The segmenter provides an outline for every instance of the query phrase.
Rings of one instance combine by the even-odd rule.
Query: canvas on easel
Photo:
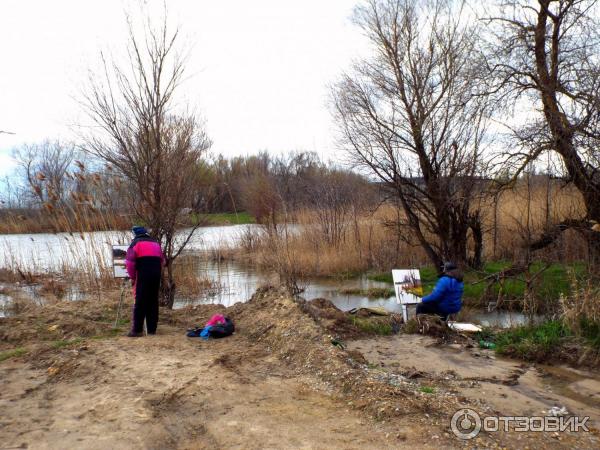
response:
[[[127,245],[112,245],[112,262],[113,274],[114,278],[129,278],[125,264],[127,251],[129,246]]]
[[[408,305],[415,305],[421,302],[421,298],[423,295],[423,290],[421,282],[420,273],[418,269],[402,269],[398,270],[392,270],[392,273],[397,303],[401,305],[404,323],[408,322]]]

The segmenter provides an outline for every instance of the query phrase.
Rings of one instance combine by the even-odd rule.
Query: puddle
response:
[[[595,373],[563,366],[551,366],[541,365],[540,368],[547,383],[554,393],[565,396],[594,408],[600,408],[600,376]]]
[[[457,393],[478,403],[489,405],[501,415],[518,416],[543,416],[553,407],[566,407],[569,414],[581,417],[589,416],[591,424],[596,427],[600,424],[600,376],[596,373],[559,366],[536,365],[499,357],[489,350],[468,349],[456,344],[440,347],[432,337],[418,335],[398,335],[387,337],[380,337],[346,342],[348,349],[360,351],[368,361],[380,370],[403,375],[417,383]]]

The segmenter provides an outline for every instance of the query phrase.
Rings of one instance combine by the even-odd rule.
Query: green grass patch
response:
[[[482,327],[481,331],[474,334],[474,337],[477,342],[481,341],[494,342],[495,342],[496,337],[496,333],[492,328],[488,327]]]
[[[199,220],[207,221],[209,225],[234,225],[256,223],[255,218],[247,212],[241,211],[243,212],[231,213],[224,213],[198,214],[192,215],[192,223],[197,224]]]
[[[421,386],[419,389],[419,391],[427,394],[433,394],[435,393],[435,389],[434,387],[426,386]]]
[[[59,349],[73,345],[74,345],[78,344],[82,342],[82,338],[73,338],[75,339],[66,340],[62,340],[54,341],[51,346],[55,349]]]
[[[585,318],[581,318],[576,332],[559,319],[534,325],[527,325],[499,331],[489,328],[485,328],[480,332],[473,335],[476,341],[482,342],[495,343],[495,351],[500,354],[521,359],[541,362],[560,357],[565,351],[572,353],[576,347],[585,352],[585,347],[592,347],[595,351],[600,351],[600,322],[591,321]],[[569,347],[565,347],[564,343],[570,343]],[[573,348],[572,343],[577,345]]]
[[[497,333],[494,339],[496,346],[496,351],[500,354],[506,355],[528,360],[541,361],[547,358],[560,347],[564,339],[573,335],[570,329],[562,321],[549,321],[538,325],[531,325],[518,327]]]
[[[393,283],[393,279],[392,277],[391,270],[390,272],[386,272],[370,274],[366,277],[371,280],[380,282]]]
[[[393,332],[392,325],[388,322],[384,322],[380,320],[367,318],[362,318],[354,316],[349,318],[352,325],[365,332],[370,334],[385,335],[391,335]]]
[[[120,317],[117,322],[117,327],[124,327],[129,325],[130,323],[130,318],[128,317]],[[109,322],[112,323],[114,326],[114,321],[112,320]]]
[[[29,351],[26,349],[21,347],[1,352],[0,353],[0,362],[7,360],[12,358],[21,356],[27,353]]]

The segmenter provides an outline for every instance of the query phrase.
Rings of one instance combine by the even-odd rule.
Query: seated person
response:
[[[463,279],[463,275],[456,265],[450,262],[446,262],[443,266],[443,272],[436,284],[431,294],[422,298],[422,302],[417,305],[416,314],[427,314],[438,315],[445,321],[449,314],[453,314],[460,311],[462,304],[462,297],[464,288]]]

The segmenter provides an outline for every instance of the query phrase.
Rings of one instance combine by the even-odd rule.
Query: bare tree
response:
[[[185,210],[194,206],[200,181],[200,165],[203,154],[211,146],[200,120],[190,111],[175,111],[175,95],[183,80],[185,63],[177,47],[179,30],[169,31],[166,15],[158,29],[146,24],[144,37],[136,36],[133,25],[129,22],[129,65],[121,64],[114,60],[109,61],[103,56],[103,77],[90,76],[90,88],[84,95],[84,105],[89,115],[101,132],[87,135],[85,149],[107,163],[135,188],[129,194],[129,204],[134,214],[149,227],[153,235],[161,242],[167,260],[164,304],[172,308],[175,292],[173,263],[193,235],[195,226],[180,238],[176,234],[183,224],[182,215]]]
[[[304,189],[307,194],[306,203],[316,215],[316,224],[325,240],[330,245],[337,247],[345,240],[347,231],[352,224],[352,213],[363,208],[361,197],[368,193],[366,180],[356,174],[322,166],[320,166],[313,173]],[[357,221],[356,214],[354,218]]]
[[[468,229],[480,227],[479,210],[474,200],[482,188],[476,179],[482,174],[481,149],[486,130],[485,101],[474,95],[472,79],[475,66],[473,56],[475,30],[461,23],[461,3],[444,1],[370,0],[355,11],[355,18],[373,46],[374,56],[355,65],[351,73],[344,75],[334,90],[334,108],[342,133],[342,140],[354,161],[382,183],[386,190],[402,207],[404,217],[400,226],[416,238],[437,268],[444,259],[453,259],[460,263],[467,262]],[[480,254],[473,259],[479,262]]]
[[[533,249],[551,244],[564,228],[576,227],[588,237],[591,260],[597,262],[600,258],[600,234],[592,231],[589,221],[600,222],[600,89],[600,27],[596,0],[509,0],[500,2],[499,16],[487,18],[493,35],[492,48],[488,53],[489,74],[494,82],[491,92],[499,94],[513,106],[528,100],[530,104],[527,114],[523,116],[524,126],[513,126],[514,138],[524,151],[512,152],[511,160],[517,167],[516,176],[545,152],[552,152],[560,157],[569,181],[573,183],[581,193],[586,207],[586,218],[577,217],[549,228],[539,240],[531,243]]]
[[[52,210],[58,206],[65,204],[72,180],[69,172],[77,157],[77,152],[75,146],[70,144],[64,144],[58,141],[52,141],[47,140],[41,143],[24,145],[14,151],[13,155],[21,169],[23,177],[38,205]]]

